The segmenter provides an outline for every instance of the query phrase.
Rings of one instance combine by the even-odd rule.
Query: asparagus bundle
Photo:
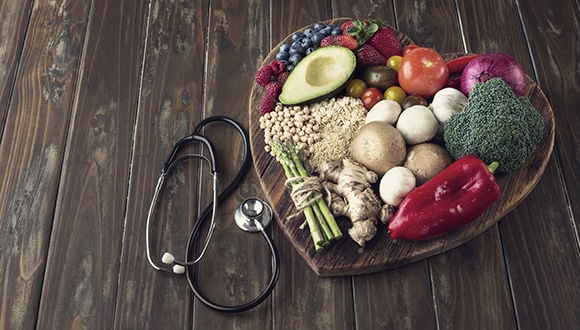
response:
[[[341,239],[342,233],[327,205],[323,198],[319,188],[315,190],[307,191],[307,195],[302,195],[301,199],[306,203],[299,203],[293,198],[297,207],[303,211],[313,240],[316,251],[320,251],[330,244],[332,240]],[[304,167],[291,139],[288,140],[284,143],[277,139],[273,139],[270,143],[278,161],[283,168],[290,184],[295,189],[299,189],[311,178]]]

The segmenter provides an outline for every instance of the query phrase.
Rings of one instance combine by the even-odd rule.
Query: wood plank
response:
[[[137,116],[125,224],[124,241],[115,314],[115,327],[121,329],[135,329],[139,328],[164,329],[170,323],[172,328],[183,329],[190,328],[193,317],[191,311],[192,298],[184,277],[158,272],[152,269],[147,262],[145,251],[145,226],[149,206],[162,165],[176,141],[190,132],[203,115],[199,110],[203,94],[203,82],[204,68],[208,2],[155,0],[149,6],[147,33]],[[168,178],[152,220],[152,257],[159,263],[163,252],[170,251],[182,259],[189,229],[196,213],[194,202],[197,197],[197,165],[193,163],[184,163],[174,170],[172,175]]]
[[[65,328],[91,328],[112,329],[114,318],[114,301],[117,290],[118,277],[123,235],[124,217],[133,133],[132,128],[136,118],[141,59],[144,41],[147,1],[113,1],[97,1],[91,5],[80,75],[73,107],[74,114],[69,134],[54,221],[37,327],[46,329]]]
[[[499,233],[496,225],[489,230],[463,245],[444,254],[429,259],[437,311],[437,323],[441,329],[515,329],[516,325],[509,284],[506,280],[506,273]]]
[[[518,320],[520,328],[535,328],[568,329],[577,328],[580,323],[580,284],[577,279],[580,272],[580,253],[578,237],[578,220],[580,193],[578,147],[579,133],[573,123],[579,123],[580,115],[577,110],[580,99],[580,89],[577,83],[577,76],[572,68],[577,67],[577,55],[562,45],[574,45],[580,37],[578,7],[566,0],[548,4],[539,1],[519,4],[538,81],[551,100],[557,120],[555,157],[557,166],[546,172],[542,181],[527,199],[526,206],[515,210],[514,219],[501,225],[502,235],[504,241]]]
[[[247,130],[248,117],[247,106],[249,92],[259,60],[267,46],[269,11],[267,3],[260,1],[222,1],[211,1],[208,20],[207,70],[205,74],[205,87],[204,102],[195,106],[195,111],[203,117],[215,115],[225,115],[235,120]],[[197,269],[198,282],[203,294],[212,301],[224,306],[233,306],[243,304],[257,297],[266,287],[270,278],[270,254],[265,242],[259,233],[252,234],[241,231],[234,222],[234,211],[244,199],[257,196],[264,198],[252,167],[242,183],[218,207],[217,227],[211,243]],[[269,329],[272,324],[272,299],[268,298],[262,304],[244,313],[226,314],[214,311],[195,299],[192,311],[194,316],[193,329]],[[215,122],[205,129],[204,134],[214,145],[220,167],[220,186],[222,190],[231,182],[241,164],[244,146],[238,132],[229,126]],[[211,187],[207,184],[201,191],[200,201],[207,200],[211,195]],[[202,175],[209,175],[204,168]]]
[[[527,2],[520,6],[529,40],[537,74],[537,80],[550,100],[557,114],[556,121],[557,158],[565,181],[568,205],[571,211],[571,221],[575,224],[576,238],[580,246],[579,230],[580,221],[577,215],[580,214],[580,207],[577,202],[580,198],[580,185],[578,145],[580,138],[580,132],[574,125],[580,121],[580,114],[577,110],[580,99],[580,87],[574,70],[570,70],[578,65],[578,55],[562,45],[574,45],[577,41],[580,34],[580,15],[578,7],[562,0],[562,6],[548,6],[544,3],[540,6],[535,6],[533,2]]]
[[[32,7],[33,1],[5,1],[0,4],[0,141],[13,89],[14,80],[22,50],[26,29],[30,16],[30,11]]]
[[[0,283],[2,283],[0,328],[13,329],[32,329],[35,325],[45,267],[46,257],[57,193],[63,153],[70,115],[71,102],[77,74],[78,60],[81,53],[89,7],[88,1],[53,1],[49,3],[36,2],[33,7],[10,105],[0,148],[0,201],[0,216],[1,221],[0,248],[3,252],[0,258]]]

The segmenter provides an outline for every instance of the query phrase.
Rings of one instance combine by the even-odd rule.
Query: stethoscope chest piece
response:
[[[267,227],[271,223],[273,216],[271,207],[265,202],[258,198],[253,197],[244,200],[236,210],[234,216],[235,222],[239,228],[247,232],[257,232],[261,230],[257,223],[258,221],[262,228],[262,229]]]

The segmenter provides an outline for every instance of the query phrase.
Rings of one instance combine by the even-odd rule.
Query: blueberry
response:
[[[296,32],[292,35],[291,40],[294,42],[304,37],[304,34],[301,32]]]
[[[294,65],[290,64],[286,65],[286,70],[289,72],[293,70],[294,69]]]
[[[279,60],[287,60],[289,56],[289,54],[290,53],[281,51],[276,54],[276,59]]]
[[[292,54],[289,58],[288,60],[290,64],[294,65],[298,64],[298,63],[302,58],[303,57],[299,54]]]
[[[331,26],[327,26],[320,31],[321,32],[326,36],[330,35],[331,32],[333,28]]]
[[[325,36],[322,32],[316,32],[312,37],[311,39],[314,45],[319,45],[321,41]]]
[[[298,42],[294,42],[290,47],[289,53],[290,55],[297,54],[304,54],[305,50],[300,43],[300,42],[296,41]]]
[[[290,45],[288,44],[282,44],[280,47],[279,51],[282,52],[289,52],[290,48]]]
[[[311,38],[314,34],[315,33],[314,29],[310,28],[308,28],[304,30],[304,34],[307,38]]]
[[[284,66],[287,66],[289,64],[288,60],[279,60],[280,62],[284,64]]]
[[[305,38],[307,37],[300,39],[300,43],[303,48],[306,49],[312,46],[313,44],[312,40],[309,38]]]
[[[321,30],[325,27],[325,24],[320,22],[316,22],[315,24],[314,22],[313,28],[315,32],[317,32]]]
[[[305,54],[307,55],[314,51],[315,49],[312,47],[310,47],[306,49]]]
[[[342,33],[342,29],[341,31],[340,27],[334,27],[331,31],[331,35],[335,36],[337,35],[341,35]]]

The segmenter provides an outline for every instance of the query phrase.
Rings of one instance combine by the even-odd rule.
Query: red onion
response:
[[[527,81],[525,71],[520,63],[513,58],[507,55],[499,53],[488,53],[480,56],[470,61],[465,67],[461,76],[461,82],[460,87],[462,92],[466,95],[468,95],[477,82],[484,82],[492,78],[497,77],[501,78],[509,84],[516,95],[520,96],[524,96],[527,88]]]

